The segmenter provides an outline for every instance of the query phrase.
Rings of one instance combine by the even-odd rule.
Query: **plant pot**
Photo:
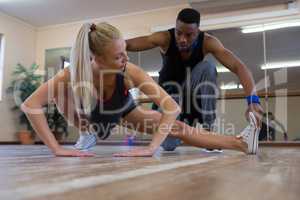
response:
[[[31,131],[26,130],[22,130],[18,132],[18,136],[21,143],[22,144],[26,145],[30,145],[34,144],[34,139],[33,139]]]
[[[54,135],[56,139],[59,143],[62,143],[64,140],[64,134],[57,132],[53,132]]]

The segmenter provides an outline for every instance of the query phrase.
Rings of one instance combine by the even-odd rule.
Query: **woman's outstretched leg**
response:
[[[176,121],[171,130],[170,134],[171,136],[180,138],[184,143],[194,146],[203,148],[224,149],[230,149],[240,151],[246,153],[256,153],[257,147],[257,142],[255,142],[255,138],[257,140],[258,135],[258,130],[254,120],[251,116],[250,118],[250,125],[238,136],[230,136],[222,135],[211,132],[205,131],[207,130],[192,127],[180,121]],[[136,129],[138,131],[151,134],[154,133],[159,123],[161,116],[159,112],[151,110],[147,110],[140,107],[134,110],[125,117],[124,121],[127,127]]]
[[[192,127],[180,121],[177,121],[173,128],[171,132],[171,136],[180,138],[183,142],[192,146],[211,149],[230,149],[245,152],[246,154],[247,150],[247,145],[242,139],[242,137],[232,136],[221,135],[213,132],[209,132],[203,129]]]

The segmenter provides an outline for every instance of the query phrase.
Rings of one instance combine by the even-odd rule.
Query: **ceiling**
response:
[[[208,14],[224,12],[230,12],[236,10],[248,9],[251,8],[268,6],[290,2],[295,0],[214,0],[0,0],[0,11],[6,14],[17,18],[35,27],[40,27],[52,25],[69,23],[73,22],[121,15],[125,15],[130,13],[143,12],[158,9],[183,5],[184,6],[188,5],[198,10],[203,14]]]
[[[190,0],[190,4],[193,8],[198,10],[199,11],[203,14],[213,14],[223,12],[229,12],[236,11],[244,9],[248,9],[262,7],[267,7],[276,5],[280,5],[290,3],[296,0],[210,0],[206,1],[200,0]]]
[[[187,4],[189,0],[0,0],[0,11],[10,16],[15,17],[36,27],[48,26],[51,25],[68,23],[72,22],[105,17],[120,15],[137,12],[144,12],[144,11]]]

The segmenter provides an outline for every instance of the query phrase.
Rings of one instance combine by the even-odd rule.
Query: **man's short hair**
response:
[[[197,10],[190,8],[187,8],[183,9],[179,12],[177,16],[177,20],[179,20],[185,23],[189,24],[196,23],[199,27],[200,21],[200,14]]]

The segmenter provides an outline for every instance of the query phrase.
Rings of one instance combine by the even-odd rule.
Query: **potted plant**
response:
[[[31,125],[25,114],[21,111],[20,106],[25,100],[28,97],[40,86],[42,82],[43,76],[36,73],[38,66],[37,64],[33,64],[29,67],[27,68],[20,64],[17,64],[17,65],[15,69],[12,74],[12,80],[9,87],[7,89],[7,93],[13,94],[15,106],[11,108],[13,111],[17,111],[20,112],[19,119],[19,120],[21,124],[25,124],[27,128],[26,130],[22,130],[18,132],[18,136],[22,144],[33,144],[34,142],[34,138],[35,134]]]

